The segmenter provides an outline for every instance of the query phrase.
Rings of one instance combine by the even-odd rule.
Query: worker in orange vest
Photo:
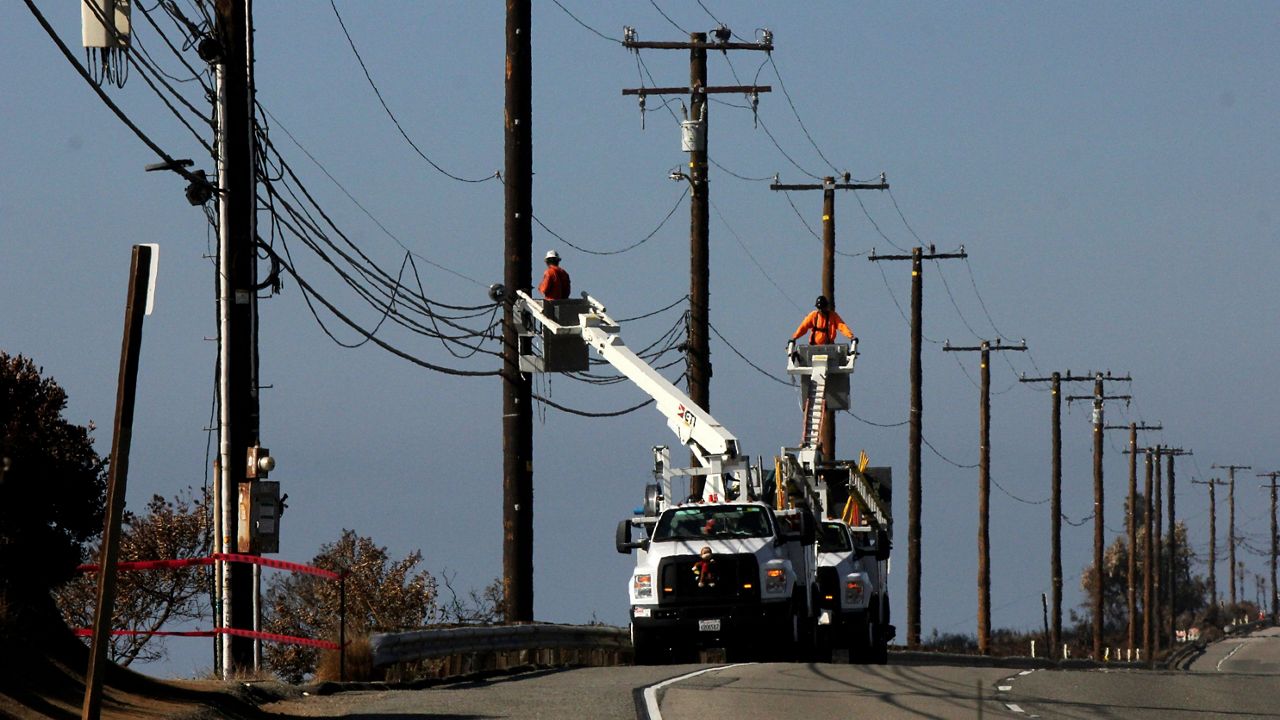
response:
[[[547,267],[538,289],[546,300],[564,300],[570,295],[570,275],[559,266],[561,258],[557,250],[549,250],[544,257]]]
[[[809,341],[810,345],[823,345],[832,343],[836,338],[836,331],[842,332],[850,341],[856,341],[854,334],[836,311],[830,307],[829,299],[824,295],[820,295],[816,298],[815,305],[816,309],[807,315],[788,342],[787,348],[788,356],[794,360],[798,360],[798,354],[795,350],[795,341],[806,332],[810,332]]]

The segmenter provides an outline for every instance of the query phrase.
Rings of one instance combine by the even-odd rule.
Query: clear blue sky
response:
[[[1133,374],[1133,405],[1111,404],[1107,422],[1163,422],[1166,431],[1146,439],[1195,450],[1178,463],[1179,511],[1202,558],[1208,542],[1206,491],[1185,481],[1212,476],[1212,462],[1275,470],[1277,298],[1280,79],[1280,7],[1272,3],[747,3],[659,1],[683,31],[714,28],[710,12],[747,38],[760,26],[774,30],[774,66],[756,53],[709,57],[713,84],[767,83],[756,128],[748,109],[711,105],[711,322],[747,359],[781,377],[784,343],[819,289],[820,246],[786,199],[757,177],[802,183],[837,169],[865,179],[886,171],[893,191],[837,197],[838,248],[853,255],[930,243],[971,257],[925,267],[925,438],[924,466],[923,631],[975,631],[977,469],[978,441],[977,356],[941,352],[941,340],[1026,339],[1032,351],[993,360],[992,493],[993,624],[1035,628],[1049,583],[1048,505],[1049,490],[1049,394],[1017,383],[1015,373],[1103,370]],[[108,111],[54,48],[21,2],[0,8],[0,98],[0,348],[30,355],[70,392],[72,420],[97,423],[100,452],[109,449],[128,251],[136,241],[161,244],[159,299],[145,330],[129,494],[130,505],[205,482],[215,356],[213,244],[203,214],[187,205],[177,176],[142,172],[156,158]],[[262,438],[280,463],[274,474],[290,497],[280,557],[303,562],[349,527],[401,554],[421,547],[427,569],[476,587],[501,574],[501,405],[497,380],[452,378],[418,368],[371,345],[343,350],[322,333],[293,281],[261,308]],[[420,263],[428,296],[458,305],[480,304],[502,273],[501,185],[456,183],[435,171],[409,148],[376,100],[327,2],[256,4],[257,84],[272,138],[337,225],[393,275],[404,253],[287,135],[287,131],[402,244],[452,273]],[[671,116],[651,100],[643,131],[636,101],[619,90],[641,84],[635,55],[581,27],[551,1],[534,4],[534,213],[578,248],[618,250],[649,234],[677,202],[683,188],[666,174],[685,160]],[[612,527],[638,503],[651,466],[650,445],[672,443],[662,419],[648,408],[619,419],[586,419],[539,407],[535,431],[535,598],[539,620],[626,622],[624,586],[631,560],[612,550]],[[419,148],[453,174],[481,178],[502,167],[503,8],[500,2],[341,2],[337,5],[383,96]],[[864,343],[854,384],[855,413],[880,424],[907,418],[909,266],[840,256],[836,303]],[[535,229],[534,253],[557,248],[574,280],[624,318],[667,306],[687,291],[687,202],[650,241],[622,255],[591,255]],[[799,436],[796,391],[756,372],[713,336],[711,409],[753,455],[771,456]],[[898,540],[893,586],[895,620],[905,621],[906,427],[878,428],[841,416],[838,448],[896,468]],[[167,151],[212,171],[208,155],[136,74],[109,95]],[[1064,413],[1064,512],[1075,521],[1092,512],[1089,407],[1079,403]],[[683,36],[649,3],[561,1],[585,23],[616,39],[629,24],[646,40]],[[553,376],[537,382],[558,403],[601,412],[643,400],[630,385],[596,387]],[[305,277],[365,324],[378,320],[296,239],[289,244]],[[1266,498],[1251,470],[1238,476],[1240,532],[1261,548],[1267,535]],[[1119,433],[1106,444],[1107,526],[1120,532],[1127,465]],[[1079,604],[1078,573],[1091,559],[1092,526],[1064,526],[1067,608]],[[438,342],[385,328],[379,336],[431,361],[464,369],[494,370],[493,358],[453,359]],[[658,85],[687,83],[685,53],[647,50],[641,57]],[[176,658],[159,672],[190,675],[211,666],[206,647],[171,644]],[[630,345],[644,347],[677,321],[674,311],[626,326]],[[39,3],[62,37],[78,46],[75,2]],[[175,76],[182,69],[139,15],[138,41]],[[820,227],[820,194],[790,196],[810,228]],[[1264,571],[1265,559],[1241,550],[1250,574]],[[320,313],[344,342],[358,337]],[[812,142],[781,91],[783,82]]]

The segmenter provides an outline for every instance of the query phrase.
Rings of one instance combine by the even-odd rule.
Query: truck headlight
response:
[[[766,574],[764,588],[767,593],[775,593],[784,592],[786,588],[786,572],[785,568],[780,567],[766,568]]]
[[[862,599],[865,589],[863,581],[856,578],[848,578],[845,584],[845,602],[848,604],[858,604]]]
[[[633,591],[634,597],[638,599],[645,598],[653,598],[652,577],[650,574],[640,574],[633,577]]]

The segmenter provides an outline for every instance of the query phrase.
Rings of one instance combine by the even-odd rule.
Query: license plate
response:
[[[700,632],[719,632],[721,629],[721,619],[704,619],[698,621],[698,628]]]

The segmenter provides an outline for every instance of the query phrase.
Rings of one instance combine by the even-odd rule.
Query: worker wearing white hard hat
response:
[[[549,250],[544,257],[547,266],[538,289],[546,300],[559,300],[566,299],[570,293],[570,278],[568,273],[559,266],[561,258],[557,250]]]

